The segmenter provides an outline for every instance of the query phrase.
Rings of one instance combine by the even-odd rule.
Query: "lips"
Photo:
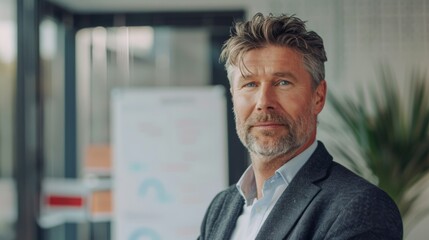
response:
[[[274,129],[287,127],[290,125],[288,120],[287,118],[275,113],[272,113],[268,114],[263,114],[255,115],[248,119],[247,124],[247,129],[253,129],[251,128],[262,129],[270,130]]]
[[[258,122],[260,123],[256,123],[251,126],[253,127],[277,127],[284,126],[284,124],[276,122]]]
[[[259,131],[263,131],[263,132],[267,131],[272,132],[272,131],[276,132],[280,131],[285,128],[285,124],[276,122],[257,122],[257,123],[250,125],[249,131],[252,129]]]

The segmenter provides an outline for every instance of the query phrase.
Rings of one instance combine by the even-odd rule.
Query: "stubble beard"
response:
[[[237,133],[241,141],[250,153],[269,160],[285,155],[293,155],[309,138],[311,134],[311,130],[309,128],[313,119],[313,115],[309,112],[301,115],[294,121],[290,118],[286,117],[274,112],[271,112],[267,114],[260,114],[249,117],[245,122],[243,122],[236,118]],[[274,122],[283,125],[286,130],[285,133],[280,135],[273,130],[264,130],[259,132],[259,135],[252,133],[252,126],[259,122],[264,122],[266,121]]]

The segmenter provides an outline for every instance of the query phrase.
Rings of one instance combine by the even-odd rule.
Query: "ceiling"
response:
[[[46,0],[72,12],[87,13],[114,12],[135,12],[142,11],[140,12],[149,11],[173,11],[214,10],[243,9],[249,2],[245,0]]]

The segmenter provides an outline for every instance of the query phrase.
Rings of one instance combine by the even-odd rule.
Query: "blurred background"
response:
[[[118,88],[145,89],[178,87],[183,88],[222,86],[225,90],[225,139],[226,185],[234,184],[248,165],[247,153],[236,136],[226,74],[218,59],[223,42],[228,38],[231,24],[235,21],[250,18],[255,12],[296,14],[299,18],[308,21],[307,26],[318,33],[324,40],[327,53],[326,76],[329,93],[368,105],[372,103],[364,100],[367,96],[384,96],[379,87],[380,73],[389,69],[388,80],[397,84],[399,104],[403,102],[399,97],[408,98],[412,72],[418,72],[422,82],[428,82],[429,50],[429,0],[344,0],[269,0],[265,1],[245,0],[184,0],[180,1],[154,0],[139,1],[135,0],[0,0],[0,205],[0,239],[56,240],[115,239],[112,230],[115,220],[112,186],[114,167],[112,130],[111,91]],[[406,239],[414,240],[427,239],[429,224],[427,214],[427,171],[429,159],[425,148],[420,172],[407,172],[409,178],[419,175],[419,189],[410,184],[404,187],[419,192],[419,201],[413,201],[412,209],[420,216],[406,226]],[[319,139],[335,154],[339,139],[354,138],[341,131],[334,131],[323,124],[339,121],[334,109],[328,104],[320,117]],[[422,142],[428,143],[428,118],[423,117],[419,123]],[[384,168],[393,178],[389,181],[401,185],[398,169]],[[382,182],[381,175],[359,173],[375,183]],[[417,112],[428,112],[427,103],[419,107]],[[405,105],[405,112],[412,112],[413,105]],[[351,165],[338,154],[336,160]],[[429,93],[426,83],[423,97]],[[407,191],[404,198],[414,198]],[[397,168],[406,168],[408,164],[404,163]],[[219,189],[212,189],[214,195]]]

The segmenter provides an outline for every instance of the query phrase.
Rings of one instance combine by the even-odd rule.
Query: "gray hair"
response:
[[[267,17],[258,12],[252,19],[248,21],[235,23],[231,30],[230,38],[224,43],[220,57],[221,62],[225,62],[225,67],[228,72],[228,77],[231,82],[232,66],[243,66],[243,55],[251,50],[265,47],[269,45],[292,48],[302,55],[304,64],[307,70],[310,74],[312,78],[314,87],[318,85],[320,81],[325,79],[325,72],[324,63],[327,59],[322,39],[318,34],[313,31],[306,30],[305,22],[293,15],[289,16],[286,15],[274,16],[270,13]]]

